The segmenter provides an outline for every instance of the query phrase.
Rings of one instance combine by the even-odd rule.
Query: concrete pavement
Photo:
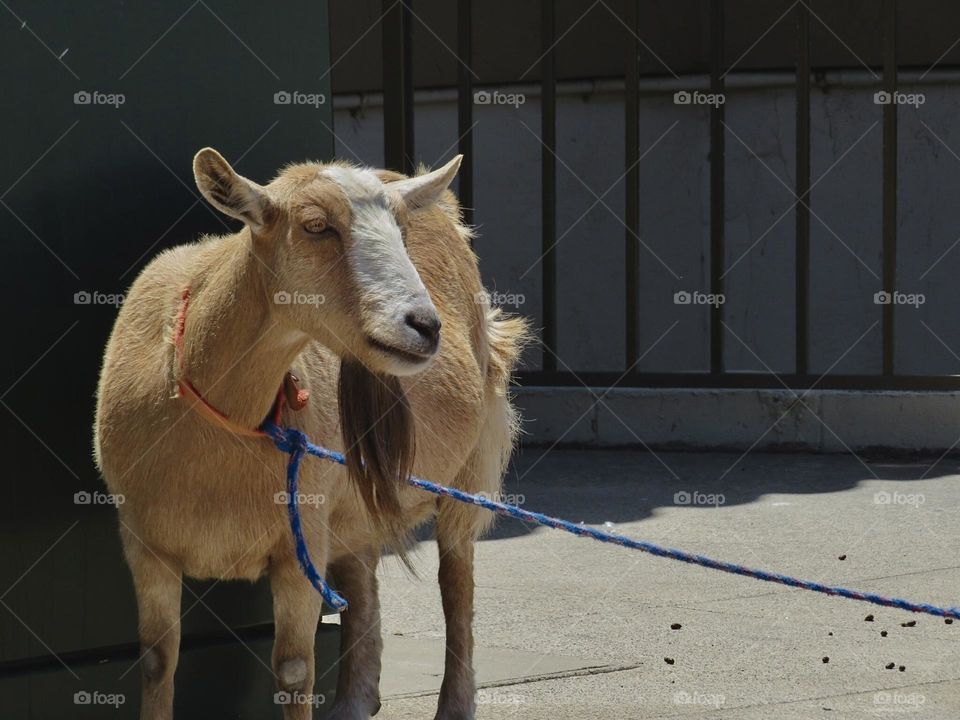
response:
[[[787,588],[696,567],[501,519],[493,536],[477,545],[476,635],[480,718],[724,718],[796,720],[811,718],[904,718],[951,720],[960,717],[960,621],[947,626],[943,620]],[[930,462],[867,462],[850,455],[714,454],[526,449],[512,466],[505,488],[527,507],[655,542],[813,580],[943,605],[960,605],[960,563],[956,551],[960,534],[960,462],[950,458],[930,469]],[[435,544],[427,539],[414,557],[422,579],[412,579],[392,557],[381,568],[383,627],[387,642],[383,680],[383,720],[432,718],[442,670],[443,634]]]

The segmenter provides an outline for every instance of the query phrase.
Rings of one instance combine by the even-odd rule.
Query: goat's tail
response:
[[[505,414],[501,421],[507,434],[506,441],[498,443],[502,456],[499,463],[501,477],[520,431],[520,417],[507,395],[507,390],[511,377],[523,350],[532,340],[532,334],[526,320],[521,317],[504,315],[499,308],[490,308],[486,315],[487,335],[489,352],[487,369],[488,391],[496,396]]]
[[[487,312],[486,320],[489,355],[487,375],[490,383],[499,392],[505,392],[512,373],[524,348],[533,339],[527,321],[519,316],[507,316],[498,308],[490,308]]]
[[[455,486],[468,492],[478,493],[490,498],[497,498],[500,494],[502,480],[520,429],[520,418],[507,393],[510,378],[524,347],[531,338],[527,323],[522,318],[506,316],[497,308],[486,309],[486,406],[483,423],[477,443],[455,481]],[[496,516],[476,506],[460,503],[448,498],[440,498],[436,527],[437,537],[445,548],[456,548],[476,540],[488,530]]]

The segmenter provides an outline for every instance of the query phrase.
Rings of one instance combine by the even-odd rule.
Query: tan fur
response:
[[[348,228],[351,210],[339,187],[317,176],[327,165],[290,165],[268,186],[223,183],[225,169],[201,152],[195,165],[199,185],[213,203],[248,224],[235,235],[208,238],[163,252],[148,265],[132,285],[106,348],[98,392],[95,434],[95,456],[110,491],[126,497],[118,508],[124,549],[137,591],[142,649],[143,718],[172,718],[173,677],[179,641],[180,577],[253,580],[267,573],[273,587],[277,632],[273,663],[279,687],[310,693],[313,681],[313,632],[320,612],[320,600],[297,566],[284,506],[274,496],[284,491],[286,458],[268,440],[239,437],[209,422],[176,395],[176,380],[188,377],[209,402],[242,426],[256,427],[267,414],[285,372],[292,370],[312,394],[306,409],[284,412],[281,423],[299,428],[318,443],[356,456],[356,447],[370,459],[382,450],[382,474],[394,485],[378,485],[355,467],[362,486],[351,485],[344,467],[314,459],[303,461],[300,485],[302,497],[324,501],[302,505],[304,531],[312,558],[321,571],[329,565],[352,607],[343,615],[345,641],[340,687],[331,718],[367,718],[378,706],[379,632],[365,632],[379,623],[374,570],[382,547],[393,540],[391,533],[407,531],[435,516],[442,557],[440,579],[450,646],[438,718],[472,718],[474,691],[471,660],[472,544],[490,521],[483,511],[437,499],[397,481],[404,471],[474,492],[497,493],[515,435],[516,419],[505,392],[525,331],[522,321],[502,318],[486,306],[476,263],[455,197],[449,191],[432,207],[397,212],[409,255],[442,321],[440,350],[421,373],[390,378],[372,404],[362,397],[363,375],[385,374],[357,333],[379,319],[360,316],[364,292],[338,257],[337,243],[302,237],[301,221]],[[386,392],[408,407],[416,456],[388,449],[406,430],[400,419],[389,432],[368,413],[391,403]],[[320,283],[327,297],[322,324],[307,307],[271,303],[276,291]],[[183,288],[192,290],[184,337],[183,372],[178,371],[171,337]],[[349,378],[343,392],[356,407],[340,403],[341,360],[364,369]],[[308,706],[284,706],[284,718],[309,718]],[[397,515],[399,527],[370,512],[373,507]],[[400,181],[403,176],[379,171],[385,181]],[[356,425],[355,412],[372,427]]]

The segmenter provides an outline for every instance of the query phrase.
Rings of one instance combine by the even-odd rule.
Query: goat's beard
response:
[[[396,376],[375,374],[359,361],[344,359],[341,363],[338,387],[340,423],[347,469],[373,519],[386,536],[385,541],[393,546],[404,532],[399,494],[400,487],[410,477],[415,453],[415,433],[413,416],[399,380]]]

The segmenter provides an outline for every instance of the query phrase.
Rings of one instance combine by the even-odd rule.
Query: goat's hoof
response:
[[[378,697],[368,709],[364,707],[364,703],[348,701],[340,702],[335,701],[333,706],[328,714],[324,716],[324,720],[368,720],[378,713],[381,707],[380,701]]]
[[[462,707],[449,709],[445,708],[439,708],[433,720],[474,720],[475,716],[475,707],[472,705],[468,707]]]

